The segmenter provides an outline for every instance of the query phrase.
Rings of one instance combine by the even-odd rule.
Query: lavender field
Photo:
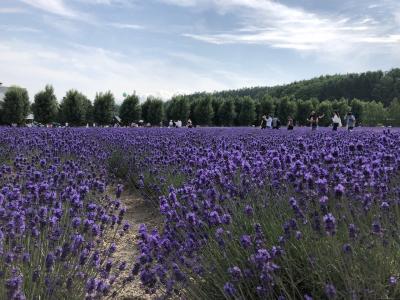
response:
[[[298,128],[292,132],[284,130],[261,130],[254,128],[201,128],[195,129],[153,128],[0,128],[0,299],[134,299],[127,291],[131,285],[139,285],[144,297],[186,299],[400,299],[400,129],[357,129],[352,132],[323,129],[313,132],[308,128]],[[158,225],[141,224],[138,230],[130,225],[136,222],[126,214],[126,197],[140,197],[157,215]],[[116,255],[119,247],[131,247],[134,258]],[[131,245],[123,245],[126,234],[136,237]]]

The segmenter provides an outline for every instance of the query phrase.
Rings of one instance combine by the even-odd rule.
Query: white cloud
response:
[[[289,7],[278,2],[267,0],[153,0],[196,10],[210,9],[229,19],[226,26],[234,20],[236,25],[225,31],[215,31],[207,25],[207,15],[195,14],[203,21],[202,26],[196,26],[198,19],[194,18],[192,23],[178,25],[171,21],[165,29],[172,37],[171,30],[189,38],[181,45],[152,52],[140,45],[132,48],[135,53],[119,53],[96,47],[88,47],[80,45],[60,45],[58,40],[49,42],[49,48],[38,43],[0,37],[0,76],[6,85],[15,84],[27,87],[31,96],[48,83],[53,84],[60,99],[69,88],[77,88],[92,98],[99,91],[112,90],[118,98],[124,92],[136,90],[139,95],[152,94],[166,98],[176,93],[189,93],[195,91],[209,91],[236,88],[246,86],[278,84],[303,77],[315,75],[317,67],[326,66],[325,72],[363,71],[378,68],[389,68],[400,62],[398,25],[394,30],[395,15],[400,25],[400,10],[393,6],[385,19],[373,14],[355,18],[349,15],[324,14],[312,12],[296,7]],[[83,41],[88,30],[107,30],[111,27],[123,30],[140,30],[149,28],[130,22],[133,18],[123,20],[116,18],[111,19],[97,18],[95,12],[90,16],[81,18],[86,12],[78,3],[109,5],[135,5],[136,0],[19,0],[51,14],[42,15],[43,31],[51,26],[61,33],[64,40]],[[310,69],[287,71],[297,67],[284,62],[274,62],[268,59],[258,62],[256,66],[251,64],[261,56],[249,58],[249,65],[245,59],[245,55],[251,55],[252,51],[233,50],[233,56],[227,51],[226,56],[230,59],[238,53],[243,60],[239,59],[236,65],[232,60],[217,62],[211,58],[214,54],[197,55],[204,50],[188,44],[192,39],[216,45],[225,44],[261,44],[270,47],[296,50],[299,65],[310,64]],[[11,26],[0,27],[4,31],[18,31],[35,32],[35,28]],[[80,27],[88,24],[93,26],[89,28]],[[262,78],[268,78],[266,83]]]
[[[210,66],[217,67],[221,67],[221,63],[210,58],[205,57],[192,53],[185,52],[179,51],[175,51],[171,52],[166,52],[166,56],[167,55],[172,58],[181,62],[185,62],[189,63],[190,67],[200,67],[207,68]]]
[[[147,95],[151,94],[167,98],[178,93],[190,93],[196,91],[210,91],[242,87],[243,84],[254,82],[254,78],[250,78],[224,70],[197,72],[178,64],[172,62],[167,59],[144,58],[139,55],[129,55],[103,49],[78,45],[65,46],[61,49],[46,47],[33,43],[28,44],[22,41],[6,42],[0,40],[0,76],[6,85],[16,84],[27,88],[31,97],[48,83],[53,84],[59,100],[68,89],[75,88],[93,98],[96,92],[111,90],[120,101],[122,92],[131,92],[135,89],[139,95]]]
[[[14,26],[4,25],[0,25],[0,31],[17,32],[37,33],[39,33],[41,32],[42,31],[36,28],[29,27],[23,26]]]
[[[120,29],[125,29],[140,30],[145,28],[144,26],[136,24],[122,23],[110,23],[110,26]]]
[[[97,4],[104,5],[130,5],[134,4],[135,0],[74,0],[74,1],[88,4],[99,5]]]
[[[200,1],[196,0],[160,0],[160,2],[165,2],[163,3],[170,4],[180,6],[188,7],[190,6],[194,6],[200,4]]]
[[[400,33],[399,29],[393,29],[393,24],[382,24],[371,17],[365,17],[361,19],[352,19],[339,15],[323,15],[309,12],[297,7],[290,7],[275,1],[267,0],[209,0],[205,1],[211,4],[221,13],[231,12],[241,19],[239,26],[223,33],[207,32],[187,32],[182,35],[201,41],[214,44],[264,44],[276,48],[285,48],[303,51],[311,51],[323,53],[329,52],[335,54],[341,54],[355,51],[366,44],[371,45],[376,44],[382,46],[395,47],[399,46],[398,34]],[[196,0],[181,1],[177,0],[161,0],[165,2],[183,6],[198,6],[203,5],[204,1]],[[389,20],[397,14],[395,10],[388,16]]]
[[[18,7],[0,7],[0,14],[13,14],[26,13],[26,11]]]
[[[362,42],[374,44],[399,44],[400,46],[400,34],[389,34],[391,35],[383,36],[360,37],[359,41]]]
[[[74,18],[79,16],[79,13],[73,10],[66,6],[63,0],[20,0],[23,2],[38,9],[54,14],[66,17]]]

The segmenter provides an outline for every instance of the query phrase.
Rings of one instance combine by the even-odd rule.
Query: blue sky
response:
[[[31,97],[48,83],[53,85],[60,99],[69,88],[75,88],[93,98],[96,92],[111,90],[120,102],[123,92],[135,92],[141,96],[152,95],[168,98],[174,94],[280,84],[326,74],[354,72],[381,69],[386,70],[400,66],[400,0],[332,0],[328,1],[314,0],[132,0],[0,0],[0,82],[6,85],[16,84],[27,88]]]

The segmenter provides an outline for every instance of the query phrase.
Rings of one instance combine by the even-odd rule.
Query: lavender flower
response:
[[[325,285],[325,293],[329,300],[330,299],[334,299],[336,296],[336,289],[333,284],[328,283],[328,284]]]
[[[236,295],[236,290],[233,284],[229,282],[226,282],[224,286],[224,290],[227,296],[230,297],[234,297],[235,293]]]
[[[323,220],[325,224],[325,230],[328,235],[334,235],[336,232],[336,220],[334,216],[330,213],[329,213],[323,217]]]

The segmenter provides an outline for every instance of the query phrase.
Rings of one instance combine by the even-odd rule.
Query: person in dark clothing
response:
[[[356,119],[352,112],[349,112],[346,117],[346,122],[347,128],[350,132],[351,131],[353,130],[355,125]]]
[[[280,120],[276,117],[275,116],[272,120],[272,129],[279,129],[280,127]]]
[[[262,118],[261,123],[260,125],[261,129],[266,129],[267,127],[267,120],[266,115],[263,115]]]
[[[315,111],[312,111],[311,115],[309,116],[308,121],[310,124],[313,131],[317,129],[318,127],[319,120],[324,117],[324,114],[320,116],[317,115]]]
[[[294,128],[294,122],[292,117],[290,116],[289,115],[288,120],[287,129],[289,130],[293,130]]]

